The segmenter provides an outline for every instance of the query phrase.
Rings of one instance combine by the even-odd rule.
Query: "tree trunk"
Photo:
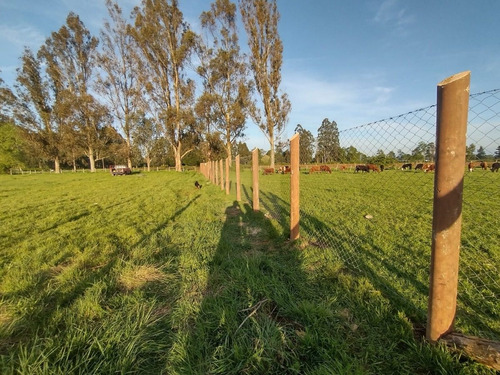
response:
[[[95,166],[94,151],[92,147],[89,147],[88,153],[89,152],[88,156],[90,165],[90,171],[92,172],[96,172]]]
[[[150,169],[151,159],[148,155],[146,158],[147,167],[147,171],[150,172]]]
[[[54,169],[55,173],[61,173],[60,166],[60,161],[58,156],[56,156],[54,162]]]
[[[127,164],[128,168],[132,169],[131,152],[131,144],[130,137],[127,133],[126,141],[127,153]]]
[[[231,143],[229,140],[226,145],[227,155],[227,156],[229,159],[229,165],[231,168],[232,164],[232,150]]]
[[[441,340],[444,341],[447,346],[453,350],[457,349],[465,353],[466,356],[476,361],[492,368],[496,370],[500,370],[500,343],[490,340],[474,337],[470,337],[457,333],[451,333],[442,337]]]
[[[270,167],[274,169],[275,167],[275,153],[274,136],[272,135],[271,134],[269,138],[270,148],[271,146],[270,155]]]
[[[182,170],[181,153],[181,144],[179,141],[176,147],[174,147],[175,166],[175,170],[179,172],[183,171]]]

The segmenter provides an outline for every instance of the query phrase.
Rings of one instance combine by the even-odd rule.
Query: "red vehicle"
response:
[[[110,171],[113,176],[120,175],[127,175],[131,174],[131,169],[124,165],[115,165],[117,166],[112,166],[110,167]]]

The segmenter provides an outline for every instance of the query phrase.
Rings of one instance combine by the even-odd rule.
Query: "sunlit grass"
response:
[[[393,258],[404,257],[399,246],[392,245],[384,233],[370,230],[369,224],[386,225],[380,217],[391,205],[380,205],[371,224],[355,221],[348,226],[364,235],[374,233],[373,243],[379,249],[353,269],[332,251],[321,246],[311,246],[305,241],[293,244],[286,241],[287,231],[286,210],[281,200],[288,201],[284,176],[269,176],[274,183],[274,197],[269,194],[262,213],[254,212],[246,202],[235,203],[233,193],[229,196],[205,180],[201,190],[194,188],[194,181],[204,179],[195,173],[153,172],[116,177],[104,173],[1,177],[0,280],[0,374],[108,374],[112,373],[195,374],[416,374],[432,373],[461,374],[487,374],[492,372],[471,362],[464,361],[441,348],[430,346],[414,336],[414,323],[424,319],[419,303],[421,297],[412,298],[408,284],[419,290],[418,283],[400,283],[399,279],[409,278],[426,260],[400,268]],[[355,183],[350,177],[327,185],[336,208],[365,213],[366,206],[358,191],[348,205],[337,196]],[[324,212],[313,194],[310,198],[310,218],[304,225],[338,225],[338,217]],[[388,222],[407,234],[406,215],[397,214]],[[359,244],[361,251],[368,251],[367,243],[346,241],[347,250]],[[266,209],[272,204],[284,211],[278,215],[266,215]],[[413,214],[417,220],[429,215],[425,209]],[[427,269],[415,279],[423,282]],[[318,176],[316,182],[321,185],[323,176]],[[421,255],[417,245],[414,254]]]

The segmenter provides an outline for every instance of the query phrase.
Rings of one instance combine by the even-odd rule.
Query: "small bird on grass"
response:
[[[194,184],[197,189],[201,189],[202,187],[203,186],[199,184],[198,181],[195,181],[195,184]]]

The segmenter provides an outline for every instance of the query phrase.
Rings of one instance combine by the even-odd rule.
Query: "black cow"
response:
[[[496,162],[492,164],[491,171],[494,172],[498,172],[500,168],[500,162]]]
[[[405,163],[407,164],[403,164],[401,168],[402,170],[406,170],[407,169],[412,170],[412,164],[410,163]]]
[[[355,170],[355,172],[361,171],[364,172],[369,172],[369,169],[367,165],[356,165]]]
[[[424,164],[420,164],[422,163],[418,164],[415,166],[415,171],[418,170],[423,170]]]
[[[384,171],[385,167],[384,165],[380,165],[380,170],[381,172]]]

